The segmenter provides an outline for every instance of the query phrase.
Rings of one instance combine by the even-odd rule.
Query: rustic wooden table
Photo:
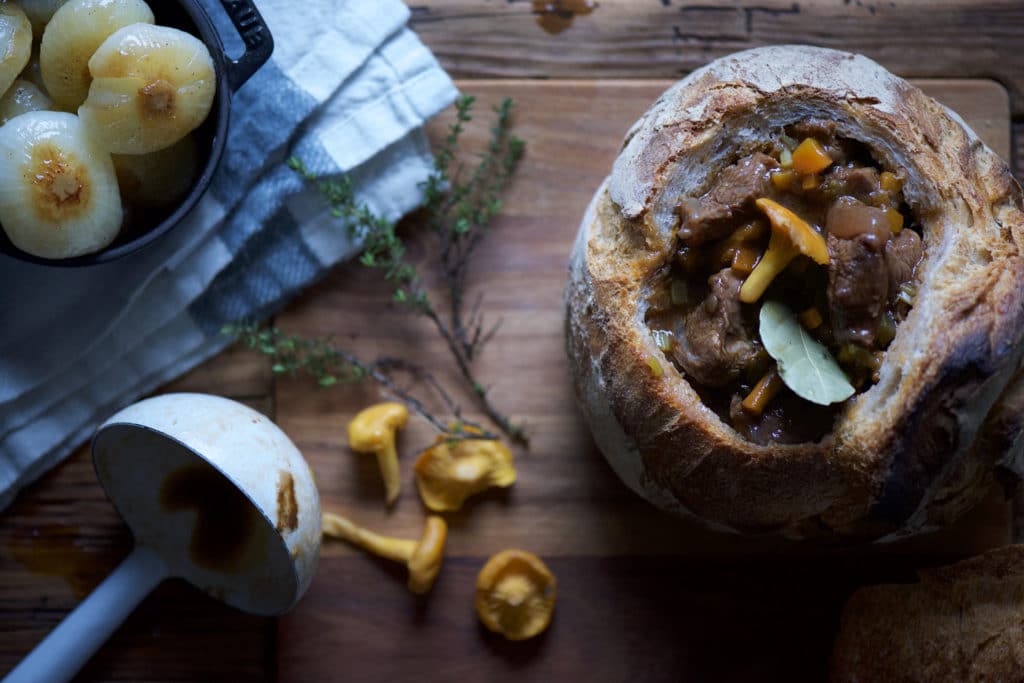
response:
[[[758,44],[806,42],[863,52],[905,77],[996,79],[1009,96],[991,83],[932,84],[937,94],[954,93],[961,109],[983,100],[978,117],[1008,106],[1015,135],[1008,142],[1006,129],[989,131],[1019,151],[1024,137],[1024,5],[1018,0],[895,0],[732,1],[622,0],[526,2],[489,0],[424,0],[413,8],[413,26],[465,89],[491,102],[508,91],[520,100],[531,155],[497,230],[507,250],[484,253],[474,278],[498,283],[487,288],[489,304],[509,316],[503,336],[495,339],[489,362],[506,368],[515,380],[492,375],[520,415],[528,415],[539,437],[534,452],[519,455],[522,480],[511,496],[490,496],[453,520],[452,557],[432,601],[412,602],[387,566],[329,546],[310,602],[283,622],[241,615],[179,583],[167,583],[144,603],[80,675],[81,680],[364,680],[420,678],[523,677],[538,680],[600,668],[605,680],[673,680],[686,670],[698,681],[716,669],[712,653],[681,660],[665,654],[664,639],[644,636],[648,628],[715,654],[717,638],[760,644],[748,661],[728,666],[731,680],[748,680],[759,671],[757,658],[774,652],[774,672],[820,673],[824,654],[809,655],[810,668],[775,647],[788,638],[825,648],[834,613],[853,584],[908,572],[914,564],[983,548],[1006,540],[1005,505],[993,498],[950,534],[886,554],[768,563],[754,572],[764,583],[750,584],[752,572],[734,559],[744,551],[732,541],[697,535],[658,515],[623,490],[580,433],[563,378],[512,364],[524,347],[557,343],[557,283],[566,259],[564,244],[618,137],[662,85],[649,79],[673,79],[717,56]],[[97,485],[87,454],[83,448],[0,513],[0,673],[10,668],[127,554],[130,537]],[[209,391],[237,398],[278,419],[315,465],[326,503],[393,532],[417,527],[422,514],[409,486],[394,515],[382,513],[372,469],[352,462],[341,435],[346,415],[373,395],[318,392],[306,384],[274,379],[263,359],[232,349],[163,390]],[[521,649],[510,649],[476,629],[465,591],[486,553],[519,542],[551,556],[568,596],[551,637]],[[366,273],[343,267],[292,305],[279,319],[289,329],[353,335],[352,343],[400,349],[419,338],[420,327],[380,304],[381,287]],[[771,625],[793,609],[808,618],[792,634]],[[836,572],[836,580],[814,593],[799,589],[822,571]],[[589,509],[603,511],[596,524],[566,524]],[[410,644],[429,635],[434,661]],[[616,661],[615,648],[629,639],[631,662]],[[426,432],[414,430],[403,442],[412,449]],[[603,107],[606,122],[579,113]],[[342,647],[365,637],[363,653]],[[675,614],[697,614],[681,628]],[[675,668],[637,669],[642,661]],[[535,285],[521,273],[542,272]],[[628,596],[610,611],[620,589]],[[426,357],[443,357],[425,343]],[[568,154],[581,168],[565,168]]]

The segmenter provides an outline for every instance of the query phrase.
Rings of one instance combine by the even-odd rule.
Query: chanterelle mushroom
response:
[[[447,525],[441,517],[431,515],[427,517],[423,533],[419,540],[398,539],[382,536],[357,526],[349,520],[334,513],[325,512],[322,517],[322,530],[325,535],[344,540],[381,557],[405,563],[409,571],[408,589],[414,593],[421,594],[429,591],[441,567],[447,535]]]
[[[825,265],[829,263],[829,256],[824,238],[813,229],[809,224],[787,208],[770,199],[760,198],[755,201],[756,206],[768,217],[771,227],[771,234],[768,249],[744,282],[740,290],[740,300],[745,303],[753,303],[758,300],[777,275],[783,271],[796,256],[803,254],[810,257],[818,264]]]
[[[512,463],[512,454],[506,446],[497,440],[469,439],[451,443],[439,436],[438,442],[419,456],[414,466],[418,489],[426,506],[433,511],[454,511],[460,509],[466,498],[492,487],[509,487],[516,481],[516,471]]]
[[[357,414],[348,427],[349,444],[353,451],[364,453],[371,453],[376,455],[385,486],[387,504],[392,504],[399,495],[401,481],[396,446],[396,431],[405,425],[408,419],[408,409],[401,403],[387,402],[373,405]]]
[[[510,640],[522,640],[530,638],[544,631],[550,623],[556,598],[556,579],[545,564],[534,554],[520,550],[506,550],[494,555],[485,565],[477,577],[475,607],[480,619],[485,626],[492,631],[500,633]]]

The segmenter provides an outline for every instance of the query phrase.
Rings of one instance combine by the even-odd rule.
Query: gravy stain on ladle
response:
[[[196,517],[189,546],[190,559],[197,565],[214,571],[231,572],[242,569],[259,522],[259,513],[246,496],[220,472],[206,464],[194,464],[180,468],[171,473],[160,487],[160,505],[167,511],[194,509]]]
[[[276,530],[281,533],[297,529],[298,523],[298,505],[295,493],[294,479],[290,471],[281,470],[279,476],[277,487],[277,514]]]
[[[321,514],[317,490],[309,466],[287,435],[265,417],[234,401],[204,394],[164,394],[124,408],[99,426],[92,443],[93,462],[99,482],[135,537],[135,546],[122,563],[10,672],[5,682],[69,681],[142,600],[167,577],[180,577],[228,604],[257,615],[281,615],[293,606],[310,584],[319,553]]]

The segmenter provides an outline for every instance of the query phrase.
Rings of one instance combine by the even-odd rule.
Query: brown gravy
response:
[[[189,548],[190,558],[196,565],[216,571],[230,572],[240,569],[249,545],[253,540],[261,517],[254,504],[232,483],[222,474],[209,465],[199,464],[183,467],[171,473],[160,488],[160,506],[169,511],[195,509],[196,517]]]
[[[820,406],[801,399],[785,387],[751,412],[743,401],[775,365],[764,349],[757,330],[757,314],[763,300],[779,300],[795,313],[802,314],[805,328],[831,352],[859,393],[877,381],[881,358],[912,304],[914,271],[924,252],[919,227],[902,194],[903,171],[883,169],[864,143],[838,136],[832,122],[811,120],[790,125],[721,171],[702,195],[680,197],[675,251],[651,288],[646,321],[661,349],[709,407],[747,439],[757,443],[796,443],[819,440],[829,433],[843,404]],[[827,243],[830,261],[823,267],[802,254],[785,266],[755,303],[742,303],[739,292],[743,283],[764,256],[771,240],[769,221],[755,203],[763,198],[794,213]],[[818,145],[819,167],[797,170],[794,148]]]

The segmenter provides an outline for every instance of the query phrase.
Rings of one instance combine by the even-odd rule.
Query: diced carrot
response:
[[[805,138],[793,153],[793,168],[800,174],[812,174],[820,172],[832,164],[832,160],[819,142],[812,138]]]
[[[904,224],[904,217],[899,211],[890,207],[886,207],[884,211],[890,227],[891,231],[895,234],[899,233],[902,229]]]
[[[730,235],[715,246],[710,259],[722,267],[731,264],[734,260],[739,249],[746,243],[761,239],[768,230],[767,224],[762,219],[756,219],[742,225],[733,231]]]
[[[796,172],[792,170],[774,171],[770,176],[772,184],[775,188],[781,191],[789,190],[793,185],[797,178]]]
[[[749,275],[753,270],[760,258],[760,251],[748,245],[744,245],[738,249],[735,253],[731,263],[732,270],[743,275]]]
[[[892,193],[899,192],[902,188],[902,182],[894,173],[887,171],[883,171],[880,175],[880,188],[885,191]]]
[[[761,415],[767,406],[783,387],[784,383],[775,366],[774,366],[764,375],[742,402],[742,406],[744,410],[755,415]]]
[[[813,330],[819,327],[824,322],[821,314],[817,308],[812,306],[799,314],[799,319],[806,329]]]

